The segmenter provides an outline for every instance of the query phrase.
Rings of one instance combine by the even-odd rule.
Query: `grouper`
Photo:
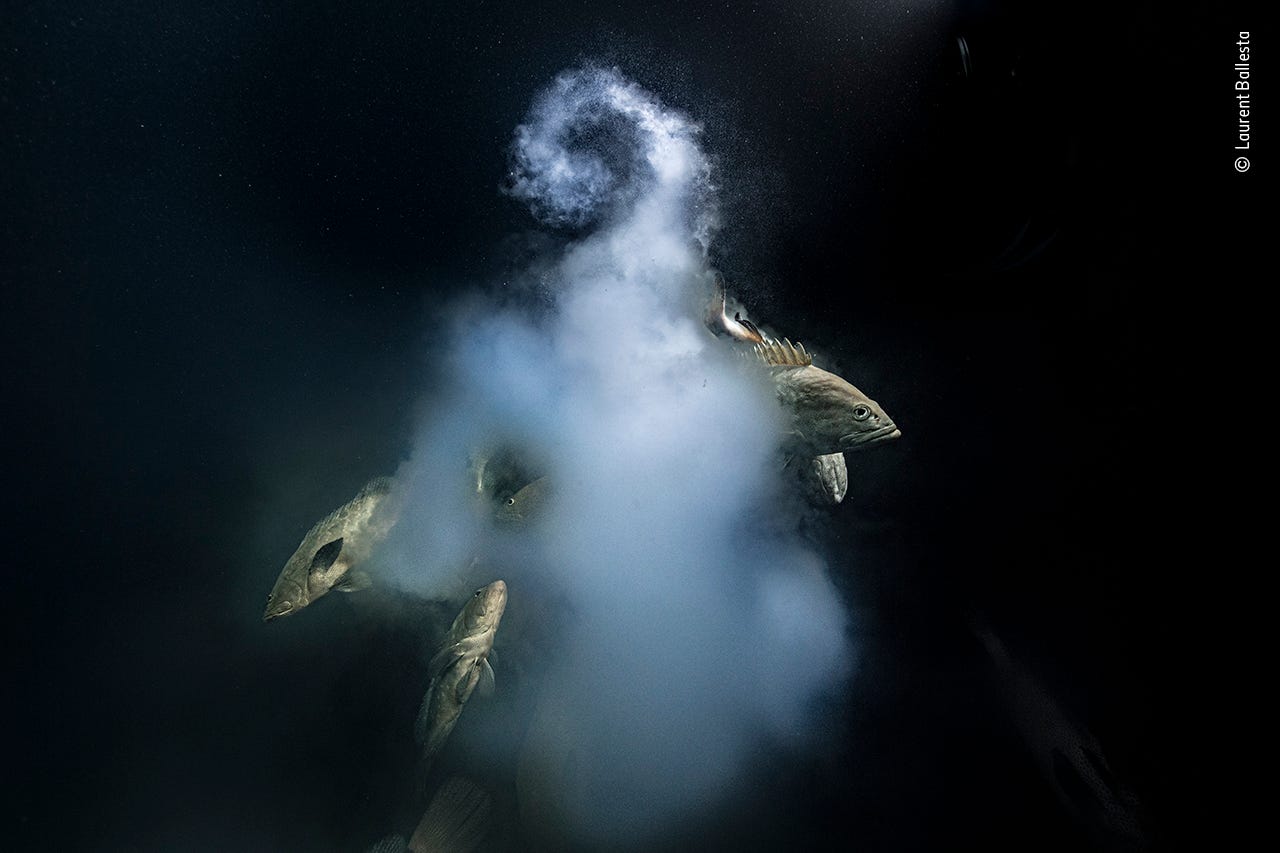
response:
[[[298,612],[332,590],[352,592],[368,588],[372,584],[367,573],[355,568],[368,558],[375,545],[383,539],[395,524],[397,516],[388,499],[392,489],[392,479],[383,476],[368,483],[355,498],[314,525],[285,565],[269,595],[263,618],[267,621]]]
[[[848,479],[844,450],[858,449],[898,437],[902,434],[880,407],[855,387],[838,376],[813,365],[812,358],[803,346],[769,337],[736,309],[730,314],[728,297],[722,276],[715,273],[715,290],[704,316],[706,327],[718,337],[729,339],[740,346],[750,346],[761,360],[772,369],[779,400],[791,413],[793,422],[786,449],[784,467],[789,467],[797,454],[811,457],[801,468],[801,477],[811,498],[822,504],[839,504],[847,493]]]
[[[474,592],[454,621],[441,646],[428,665],[431,680],[419,710],[415,726],[415,736],[422,749],[423,760],[428,763],[441,748],[454,727],[466,702],[478,687],[484,696],[494,690],[494,674],[488,659],[493,647],[494,638],[507,602],[507,587],[504,581],[496,580]]]
[[[755,344],[754,350],[760,361],[770,369],[779,402],[789,413],[790,423],[786,444],[792,452],[813,457],[861,449],[900,437],[901,431],[877,403],[840,376],[817,367],[804,347],[783,339]]]

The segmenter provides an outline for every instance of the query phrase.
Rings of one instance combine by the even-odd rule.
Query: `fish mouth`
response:
[[[263,618],[263,622],[269,622],[275,619],[292,613],[295,609],[291,603],[285,602],[280,609],[270,609],[265,612]]]
[[[891,423],[866,433],[860,434],[849,434],[841,437],[840,443],[843,450],[854,450],[901,437],[901,430],[895,424]]]

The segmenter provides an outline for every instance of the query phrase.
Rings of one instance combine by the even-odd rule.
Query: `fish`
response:
[[[840,504],[848,491],[848,474],[846,461],[843,452],[814,456],[810,461],[805,477],[810,491],[818,500],[830,504]]]
[[[801,439],[800,444],[810,443],[809,436],[831,448],[832,435],[823,435],[825,426],[828,433],[843,415],[847,429],[834,436],[837,450],[815,453],[803,475],[815,497],[826,503],[840,503],[849,489],[849,471],[845,463],[844,451],[900,437],[902,433],[879,405],[842,378],[814,366],[813,359],[802,345],[792,346],[790,340],[770,338],[737,311],[728,317],[728,297],[721,274],[716,273],[716,294],[707,309],[707,327],[718,337],[727,337],[741,343],[750,343],[762,361],[773,368],[781,401],[796,411],[795,437]],[[789,466],[796,453],[789,454],[783,467]]]
[[[738,342],[756,344],[766,342],[766,338],[752,322],[742,317],[740,311],[735,311],[731,319],[728,314],[727,295],[723,278],[716,272],[715,279],[715,293],[707,308],[704,319],[707,328],[718,337],[728,337]]]
[[[1100,849],[1119,851],[1138,851],[1148,848],[1137,798],[1111,768],[1096,738],[1083,726],[1074,721],[1036,678],[1013,657],[992,630],[981,622],[971,621],[971,629],[984,647],[1000,682],[1006,709],[1042,776],[1053,790],[1060,803]]]
[[[375,545],[387,535],[396,522],[398,513],[391,507],[388,498],[392,491],[392,478],[382,477],[369,482],[356,497],[313,526],[283,568],[268,597],[263,617],[266,622],[299,612],[332,590],[353,592],[369,588],[371,580],[366,572],[355,568],[367,559]]]
[[[367,853],[469,853],[477,848],[487,835],[492,807],[492,798],[475,784],[460,777],[452,777],[439,788],[409,840],[398,834],[391,835],[381,839],[368,849]]]
[[[791,413],[791,424],[786,443],[790,449],[807,456],[820,456],[861,449],[901,437],[901,431],[885,411],[874,401],[842,377],[817,367],[802,344],[795,346],[786,338],[755,344],[754,351],[760,362],[770,369],[779,403]]]
[[[421,747],[424,763],[428,763],[441,748],[455,725],[465,704],[475,690],[479,689],[482,695],[492,694],[495,684],[494,674],[488,658],[492,651],[495,635],[507,603],[508,591],[504,580],[497,580],[475,591],[453,622],[441,647],[429,662],[430,683],[420,706],[415,725],[415,738]]]
[[[543,476],[524,486],[501,500],[495,512],[495,520],[504,525],[521,525],[537,515],[545,505],[551,492],[551,488],[548,477]]]

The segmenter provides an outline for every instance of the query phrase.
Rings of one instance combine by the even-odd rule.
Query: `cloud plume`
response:
[[[566,601],[541,692],[557,713],[536,715],[534,726],[559,727],[543,741],[576,756],[572,777],[544,795],[557,803],[567,837],[599,845],[627,838],[639,844],[730,793],[762,736],[800,744],[819,731],[811,706],[824,692],[839,690],[852,662],[845,612],[821,559],[786,517],[788,480],[777,469],[781,416],[768,379],[706,332],[700,321],[712,278],[707,255],[720,219],[712,163],[701,146],[700,127],[612,69],[588,68],[562,73],[537,99],[514,135],[506,193],[526,204],[539,222],[568,234],[537,266],[539,287],[551,295],[549,309],[532,314],[481,296],[459,305],[443,335],[442,384],[427,394],[412,456],[398,474],[404,497],[401,521],[379,555],[385,577],[420,594],[456,594],[455,579],[474,556],[482,555],[511,586],[510,612],[520,607],[521,586],[554,588]],[[523,448],[554,485],[548,507],[533,524],[514,533],[499,531],[474,511],[464,470],[468,452],[498,441]]]

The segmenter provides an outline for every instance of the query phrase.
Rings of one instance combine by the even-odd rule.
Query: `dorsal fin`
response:
[[[304,540],[308,537],[318,534],[328,529],[344,516],[351,512],[354,506],[367,499],[378,496],[384,496],[390,493],[394,485],[393,478],[386,476],[382,476],[369,481],[354,498],[333,511],[312,526]]]
[[[392,490],[394,483],[393,477],[388,476],[380,476],[372,480],[364,486],[359,495],[372,494],[387,494]]]
[[[786,338],[779,340],[768,340],[755,346],[755,351],[758,357],[766,364],[772,366],[799,367],[812,365],[812,358],[805,350],[802,344],[794,345]]]

